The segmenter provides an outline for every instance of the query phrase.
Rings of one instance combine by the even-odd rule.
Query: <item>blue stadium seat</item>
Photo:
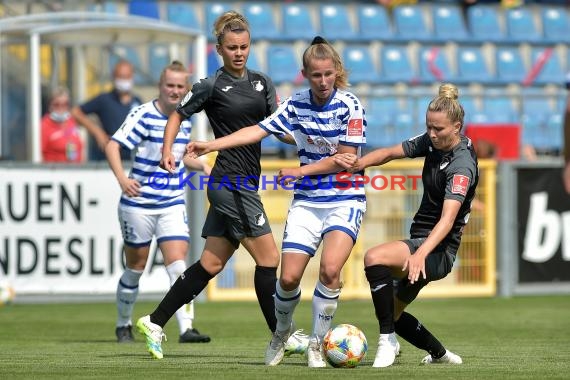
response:
[[[247,19],[250,25],[252,39],[257,41],[262,39],[277,40],[281,39],[282,35],[281,31],[278,29],[273,12],[273,6],[268,3],[244,3],[243,8],[244,15]]]
[[[104,1],[104,2],[96,4],[89,4],[87,8],[88,11],[100,12],[109,13],[119,13],[119,9],[116,3],[112,1]]]
[[[167,21],[178,25],[183,27],[192,29],[201,30],[201,26],[194,5],[190,3],[182,2],[178,1],[174,2],[170,1],[166,3]]]
[[[204,29],[208,37],[209,41],[214,41],[213,30],[213,26],[216,19],[223,13],[234,8],[228,3],[218,2],[209,2],[204,6],[205,14],[205,20]]]
[[[402,41],[427,41],[432,39],[432,32],[428,28],[422,12],[422,8],[420,6],[410,5],[401,5],[403,6],[398,6],[393,9],[393,18],[395,29],[395,38]]]
[[[487,115],[489,123],[517,123],[519,120],[518,115],[511,97],[503,95],[494,95],[488,92],[483,99],[483,112]]]
[[[210,76],[215,73],[217,69],[221,67],[223,63],[221,58],[217,52],[214,45],[210,44],[207,49],[207,75]]]
[[[417,78],[411,63],[408,50],[406,45],[398,45],[395,44],[383,46],[380,51],[380,60],[381,64],[380,73],[380,80],[382,83],[391,84],[399,82],[410,83],[417,81]]]
[[[408,130],[402,131],[412,124],[409,120],[412,119],[411,114],[400,106],[400,100],[391,94],[390,96],[370,97],[367,102],[365,107],[367,126],[366,132],[367,142],[367,150],[371,150],[380,147],[392,146],[411,136],[402,137]]]
[[[534,88],[524,89],[522,95],[521,119],[523,128],[522,135],[522,139],[523,143],[531,145],[540,152],[551,151],[560,151],[563,139],[562,134],[562,113],[556,109],[556,99],[554,99],[540,89]]]
[[[505,34],[501,26],[499,14],[500,11],[498,7],[486,5],[477,5],[477,4],[469,7],[467,11],[467,22],[468,28],[471,33],[472,42],[480,43],[491,42],[495,43],[504,42],[505,38]]]
[[[541,18],[543,29],[543,38],[546,43],[570,43],[570,17],[568,12],[565,8],[542,5]]]
[[[559,84],[562,80],[565,74],[563,70],[558,52],[554,49],[550,48],[533,47],[531,50],[531,72],[536,66],[537,70],[541,65],[541,70],[539,71],[532,84],[542,85],[545,84]]]
[[[261,66],[260,60],[258,59],[258,55],[254,50],[252,45],[252,49],[251,47],[247,62],[247,68],[253,70],[265,72],[265,71]]]
[[[477,46],[473,46],[471,47],[458,47],[456,50],[457,75],[455,81],[459,84],[480,83],[485,84],[490,83],[493,79],[483,54],[481,47]]]
[[[327,39],[332,41],[339,40],[344,40],[349,41],[357,39],[358,36],[349,16],[349,12],[347,6],[342,4],[329,3],[327,4],[323,4],[319,6],[321,34]]]
[[[527,72],[521,53],[518,47],[514,46],[497,46],[495,53],[495,61],[497,73],[496,74],[496,81],[501,84],[520,83],[523,81],[526,76]]]
[[[462,95],[460,90],[459,102],[462,106],[464,110],[464,125],[483,123],[487,123],[487,117],[481,110],[476,97],[472,95]]]
[[[132,15],[148,17],[149,18],[160,19],[160,13],[159,6],[157,2],[152,0],[131,0],[128,5],[128,12]]]
[[[267,66],[267,73],[275,84],[285,83],[293,83],[300,74],[300,69],[301,65],[299,64],[295,53],[290,45],[271,45],[266,48]]]
[[[163,44],[151,44],[148,49],[148,53],[149,55],[148,59],[149,65],[149,73],[155,83],[158,83],[162,71],[170,62],[169,53],[169,49],[167,45]]]
[[[373,60],[369,46],[365,45],[352,45],[350,46],[346,46],[343,51],[343,60],[346,68],[349,74],[349,82],[354,84],[363,82],[373,84],[380,83],[380,77]]]
[[[310,41],[317,34],[315,25],[310,14],[309,9],[306,5],[295,3],[281,4],[282,10],[282,17],[284,38],[292,40],[297,40],[297,39]]]
[[[109,66],[111,71],[119,60],[124,59],[130,62],[134,66],[135,70],[134,80],[135,84],[142,85],[151,84],[153,78],[147,77],[149,76],[143,74],[144,67],[140,58],[139,53],[133,46],[127,45],[118,45],[120,44],[111,46],[109,57]]]
[[[382,41],[391,40],[393,37],[393,32],[391,23],[388,15],[386,9],[382,6],[374,4],[359,4],[357,10],[358,27],[359,33],[359,38],[366,41]]]
[[[420,82],[425,84],[448,81],[453,82],[455,79],[450,67],[445,49],[443,46],[425,46],[418,49],[418,57],[417,61],[419,66],[419,78]]]
[[[509,8],[505,10],[506,37],[508,42],[515,43],[520,43],[524,42],[529,43],[536,43],[540,42],[542,37],[538,30],[533,18],[532,10],[526,7]]]
[[[438,41],[444,43],[450,41],[467,41],[469,37],[463,16],[462,11],[459,6],[445,4],[441,4],[436,6],[431,6],[434,34],[434,38]]]

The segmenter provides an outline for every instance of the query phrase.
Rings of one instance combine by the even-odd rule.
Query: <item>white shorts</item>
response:
[[[155,235],[158,243],[169,240],[189,240],[189,229],[185,205],[177,205],[166,208],[164,212],[159,214],[143,214],[139,212],[132,212],[119,207],[118,213],[124,244],[133,247],[137,247],[150,246],[153,237]]]
[[[327,208],[306,206],[293,204],[289,211],[285,228],[282,246],[282,252],[303,253],[314,256],[323,238],[325,233],[334,230],[343,231],[351,237],[355,242],[358,235],[363,216],[366,210],[365,204],[360,202],[352,202],[344,206],[338,206]]]

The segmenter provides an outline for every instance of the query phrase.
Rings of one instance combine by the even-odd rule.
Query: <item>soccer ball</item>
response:
[[[323,345],[325,356],[330,365],[334,367],[353,368],[357,366],[364,358],[367,352],[368,347],[366,338],[363,332],[358,328],[349,324],[340,324],[328,331],[325,336],[323,341]]]
[[[11,285],[6,281],[0,281],[0,307],[6,305],[8,305],[12,303],[15,297],[15,292]]]

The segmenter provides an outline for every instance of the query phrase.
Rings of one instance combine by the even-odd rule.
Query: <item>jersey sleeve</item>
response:
[[[292,134],[292,126],[290,122],[289,113],[290,115],[289,109],[291,100],[291,96],[279,105],[279,106],[275,112],[273,112],[270,116],[258,123],[260,127],[269,133],[279,136],[283,136],[287,134]]]
[[[351,94],[347,94],[347,99],[346,104],[348,108],[348,112],[342,117],[341,128],[339,139],[339,144],[360,147],[366,145],[366,131],[365,133],[366,122],[364,116],[363,108],[357,97]]]
[[[148,129],[142,122],[145,112],[145,105],[141,105],[130,112],[119,129],[113,134],[112,139],[128,150],[133,150],[141,141],[147,137],[149,133]]]
[[[462,158],[459,162],[453,162],[449,167],[446,173],[446,182],[445,199],[453,199],[463,203],[471,186],[473,186],[477,173],[477,169],[475,163]]]
[[[426,156],[429,151],[431,145],[431,141],[426,133],[416,136],[402,142],[402,145],[405,155],[410,158],[422,157]]]
[[[213,87],[213,82],[208,78],[206,78],[201,80],[197,83],[193,85],[192,89],[188,92],[182,101],[177,108],[177,112],[185,118],[190,118],[194,114],[199,112],[203,110],[208,99],[209,99],[211,91]]]

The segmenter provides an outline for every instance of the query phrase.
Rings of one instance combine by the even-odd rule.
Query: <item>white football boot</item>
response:
[[[320,339],[316,335],[312,335],[309,339],[309,342],[307,348],[307,355],[308,367],[313,368],[322,368],[326,367],[326,363],[324,357],[324,351],[322,343]]]
[[[463,363],[461,357],[454,353],[446,349],[446,353],[440,358],[436,359],[434,358],[430,355],[428,355],[422,359],[421,364],[461,364]]]
[[[394,362],[397,355],[399,355],[399,343],[396,338],[395,333],[391,333],[389,334],[380,334],[377,351],[373,365],[373,367],[381,368],[391,366]]]

